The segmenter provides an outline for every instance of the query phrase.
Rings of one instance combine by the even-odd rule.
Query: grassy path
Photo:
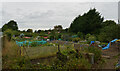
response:
[[[118,49],[113,46],[112,46],[108,49],[103,51],[103,54],[111,57],[109,59],[105,58],[105,62],[106,60],[105,64],[104,64],[102,69],[115,69],[115,64],[117,63],[119,56],[118,56],[120,52],[118,52]]]
[[[104,60],[107,62],[104,63],[102,69],[115,69],[115,63],[117,62],[117,58],[111,57],[113,58],[107,59]]]
[[[101,67],[98,67],[98,69],[115,69],[115,66],[118,60],[120,53],[119,51],[118,53],[118,49],[113,46],[112,45],[109,49],[103,50],[102,51],[102,55],[107,56],[109,56],[109,58],[103,58],[104,62],[105,61],[102,65],[97,65]]]

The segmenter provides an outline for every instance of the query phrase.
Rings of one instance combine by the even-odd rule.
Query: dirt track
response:
[[[108,58],[103,58],[105,61],[106,62],[101,65],[97,64],[96,63],[94,68],[97,69],[115,69],[115,66],[117,62],[120,57],[120,56],[118,56],[120,53],[116,47],[112,46],[111,47],[105,50],[102,50],[102,55],[106,56],[107,57],[108,55]]]

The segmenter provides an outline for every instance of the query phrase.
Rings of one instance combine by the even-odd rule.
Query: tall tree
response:
[[[95,33],[99,33],[99,29],[101,28],[101,23],[102,23],[104,18],[102,17],[101,16],[99,12],[97,12],[95,8],[94,9],[90,9],[88,12],[83,14],[82,16],[80,15],[74,19],[75,20],[71,23],[70,27],[70,31],[73,32],[78,33],[76,32],[81,32],[85,34],[89,33],[93,33],[91,34]]]
[[[18,29],[17,22],[13,20],[10,20],[7,24],[3,25],[2,30],[3,32],[8,29],[14,30],[17,31]]]
[[[105,42],[110,41],[116,38],[120,39],[119,35],[120,37],[120,30],[119,32],[120,28],[119,24],[117,24],[113,21],[109,20],[111,21],[105,21],[103,25],[105,25],[101,30],[98,36],[99,41],[104,41]]]
[[[54,25],[54,30],[56,30],[61,31],[62,29],[62,25],[56,25],[55,27]]]
[[[32,33],[34,31],[31,29],[29,29],[26,31]]]
[[[107,20],[105,21],[101,24],[103,29],[105,27],[107,26],[111,26],[109,25],[113,26],[116,25],[116,22],[112,20]]]

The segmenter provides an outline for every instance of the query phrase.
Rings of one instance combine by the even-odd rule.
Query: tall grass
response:
[[[55,56],[58,51],[58,46],[57,45],[55,46],[51,45],[53,46],[49,46],[49,43],[46,44],[41,46],[33,47],[26,48],[28,54],[30,58],[31,59],[42,58],[50,56]],[[60,46],[60,51],[67,50],[68,50],[68,46]],[[25,55],[26,57],[26,54]]]
[[[25,63],[26,61],[26,59],[22,56],[21,56],[19,52],[20,48],[18,47],[14,41],[8,41],[6,37],[2,38],[5,39],[3,41],[3,45],[4,47],[2,49],[2,68],[5,69],[15,69],[24,67],[26,67],[22,65],[25,65],[20,63]]]
[[[16,44],[15,42],[11,41],[9,41],[4,37],[3,43],[4,47],[2,49],[2,54],[3,56],[10,55],[7,57],[12,57],[10,56],[14,57],[19,56],[17,50],[18,52],[19,48]]]

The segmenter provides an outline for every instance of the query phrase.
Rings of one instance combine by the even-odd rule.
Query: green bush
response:
[[[73,59],[72,59],[66,63],[66,66],[65,64],[64,68],[71,69],[90,69],[91,68],[91,64],[84,58],[77,59],[75,58]]]
[[[73,37],[72,41],[76,42],[80,41],[80,38],[78,37],[74,38]]]
[[[86,36],[85,34],[85,39],[88,40],[88,39],[91,35],[92,34],[87,34]]]
[[[32,42],[31,45],[31,47],[35,47],[38,46],[37,42]]]
[[[6,30],[6,32],[5,30],[3,34],[7,36],[8,40],[10,41],[13,35],[13,30],[9,29]]]
[[[79,38],[80,37],[82,39],[84,39],[84,34],[82,32],[78,32],[77,34]]]
[[[90,43],[92,41],[96,41],[96,37],[92,35],[88,37],[88,41],[86,42]]]
[[[94,59],[95,57],[95,62],[97,62],[101,57],[102,52],[101,51],[99,48],[95,47],[88,47],[87,50],[88,52],[93,53],[95,54]]]
[[[30,60],[24,57],[19,57],[14,59],[12,64],[10,65],[11,69],[28,69],[26,68],[30,69],[31,65],[29,61]]]

